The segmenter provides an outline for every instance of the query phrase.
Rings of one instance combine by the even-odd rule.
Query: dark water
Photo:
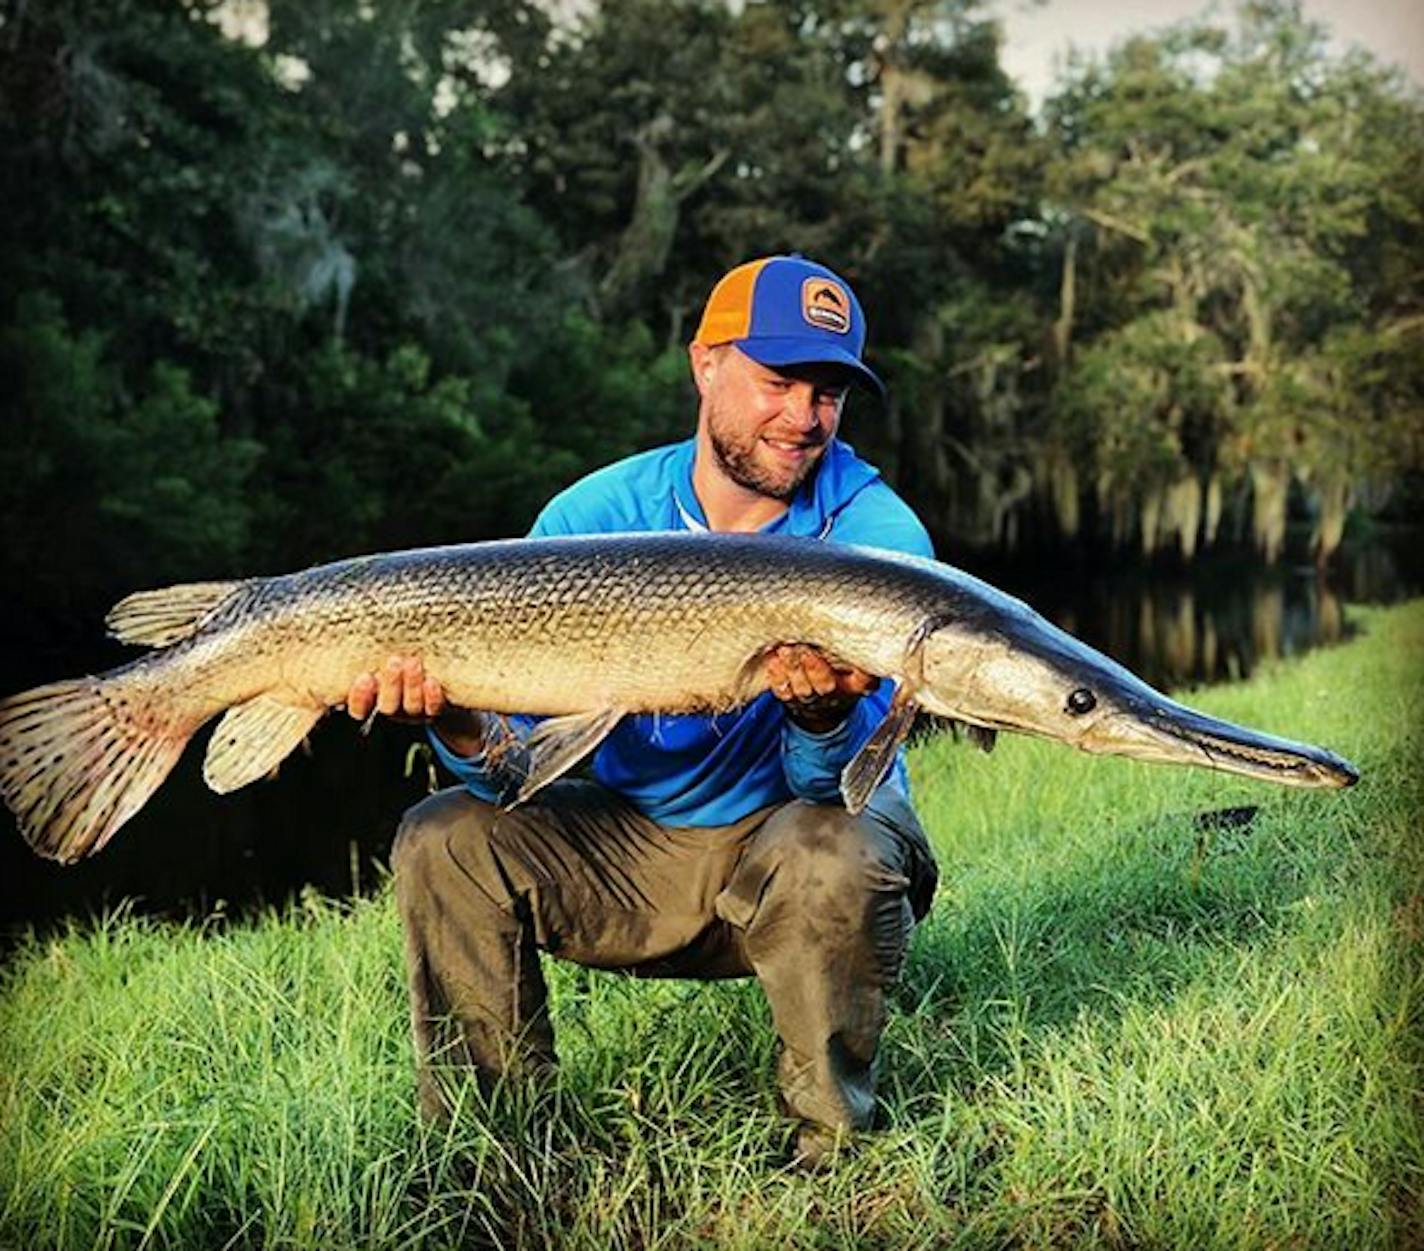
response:
[[[311,750],[286,761],[278,778],[223,798],[209,793],[199,777],[201,750],[192,749],[149,804],[100,855],[67,869],[32,855],[0,812],[0,937],[69,915],[90,914],[132,898],[140,910],[202,917],[215,911],[240,912],[285,900],[308,884],[331,896],[370,888],[380,879],[400,813],[427,791],[423,762],[407,775],[407,752],[421,738],[414,729],[383,723],[363,737],[346,717],[331,717],[312,735]],[[1296,556],[1269,570],[1245,560],[1205,562],[1177,572],[1151,572],[1086,561],[972,570],[1025,599],[1054,621],[1161,687],[1176,688],[1246,677],[1264,662],[1344,640],[1356,630],[1349,605],[1392,601],[1424,592],[1424,536],[1415,531],[1382,536],[1344,551],[1324,575]],[[117,656],[81,656],[56,633],[37,633],[30,627],[27,674],[5,673],[7,690],[117,661]],[[13,625],[3,643],[15,648]]]
[[[1116,659],[1160,689],[1173,690],[1249,677],[1260,665],[1348,639],[1357,628],[1348,611],[1349,604],[1388,603],[1424,593],[1424,535],[1401,532],[1345,548],[1323,572],[1305,558],[1303,535],[1280,564],[1268,568],[1246,557],[1222,557],[1173,571],[1060,562],[1047,567],[1019,566],[973,570],[991,582],[1022,597],[1059,626]]]

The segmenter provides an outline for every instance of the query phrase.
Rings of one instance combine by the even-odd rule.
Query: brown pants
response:
[[[396,897],[405,927],[411,1010],[423,1114],[437,1117],[445,1111],[436,1072],[439,1064],[472,1065],[485,1075],[544,1068],[555,1061],[538,950],[588,966],[643,975],[707,979],[755,975],[765,990],[782,1045],[778,1077],[785,1108],[795,1117],[827,1127],[866,1128],[873,1116],[873,1064],[886,1013],[886,992],[898,976],[910,931],[928,909],[936,881],[934,861],[913,810],[897,796],[883,791],[858,818],[835,806],[793,801],[719,828],[660,827],[597,783],[565,781],[550,787],[529,804],[505,813],[457,788],[435,794],[406,813],[392,853]]]

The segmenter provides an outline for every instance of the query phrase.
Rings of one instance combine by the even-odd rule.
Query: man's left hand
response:
[[[767,656],[765,671],[770,690],[786,704],[788,714],[795,723],[812,733],[825,733],[843,723],[858,698],[878,688],[879,678],[855,667],[832,663],[818,649],[802,644],[782,644]]]

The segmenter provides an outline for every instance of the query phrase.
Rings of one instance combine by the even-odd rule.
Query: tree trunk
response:
[[[913,0],[891,0],[886,4],[885,18],[882,30],[883,49],[880,54],[881,67],[878,77],[881,99],[878,119],[880,168],[883,174],[892,174],[899,165],[901,144],[901,117],[907,86],[905,73],[896,60],[903,46]]]
[[[1061,370],[1068,362],[1075,309],[1077,233],[1070,226],[1064,252],[1060,284],[1059,316],[1053,327],[1053,340],[1056,363]]]
[[[1202,515],[1202,490],[1200,481],[1194,473],[1188,473],[1166,488],[1163,497],[1163,519],[1161,525],[1163,541],[1169,535],[1175,535],[1183,559],[1191,560],[1196,550]]]
[[[1136,513],[1133,502],[1129,494],[1113,481],[1112,476],[1104,472],[1099,474],[1096,484],[1096,493],[1099,515],[1108,519],[1110,540],[1113,547],[1118,548],[1125,546],[1132,534]]]
[[[947,399],[942,379],[943,371],[944,332],[936,310],[930,309],[921,315],[914,334],[914,355],[925,372],[922,384],[912,388],[912,410],[904,414],[902,430],[904,452],[901,457],[902,477],[909,494],[935,531],[944,535],[954,530],[955,483],[946,448]]]
[[[1249,340],[1247,358],[1257,371],[1256,377],[1264,378],[1270,357],[1272,333],[1271,313],[1253,276],[1248,273],[1242,277],[1242,308],[1247,320]]]
[[[1211,546],[1215,543],[1223,510],[1223,490],[1219,474],[1214,470],[1206,483],[1204,506],[1204,517],[1202,541],[1205,546]]]
[[[616,316],[634,308],[648,286],[664,274],[677,230],[682,202],[714,175],[730,154],[725,149],[716,153],[701,166],[673,173],[658,145],[672,135],[674,124],[670,116],[661,114],[638,130],[634,140],[639,154],[638,185],[632,217],[619,240],[617,252],[609,269],[599,283],[599,301],[603,312]]]
[[[1159,545],[1159,535],[1162,509],[1163,493],[1155,489],[1148,489],[1143,495],[1139,505],[1139,515],[1141,550],[1144,557],[1151,557],[1156,551]]]
[[[1049,495],[1060,537],[1071,540],[1077,537],[1081,526],[1080,499],[1080,485],[1076,466],[1062,450],[1054,450],[1049,455],[1045,470]]]

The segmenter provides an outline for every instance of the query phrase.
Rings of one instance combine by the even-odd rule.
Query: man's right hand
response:
[[[459,756],[475,756],[483,750],[485,739],[483,722],[478,713],[449,704],[440,681],[425,674],[422,659],[411,656],[391,656],[379,671],[360,674],[354,679],[347,694],[346,710],[353,719],[364,722],[376,713],[406,722],[429,723],[445,744]]]

